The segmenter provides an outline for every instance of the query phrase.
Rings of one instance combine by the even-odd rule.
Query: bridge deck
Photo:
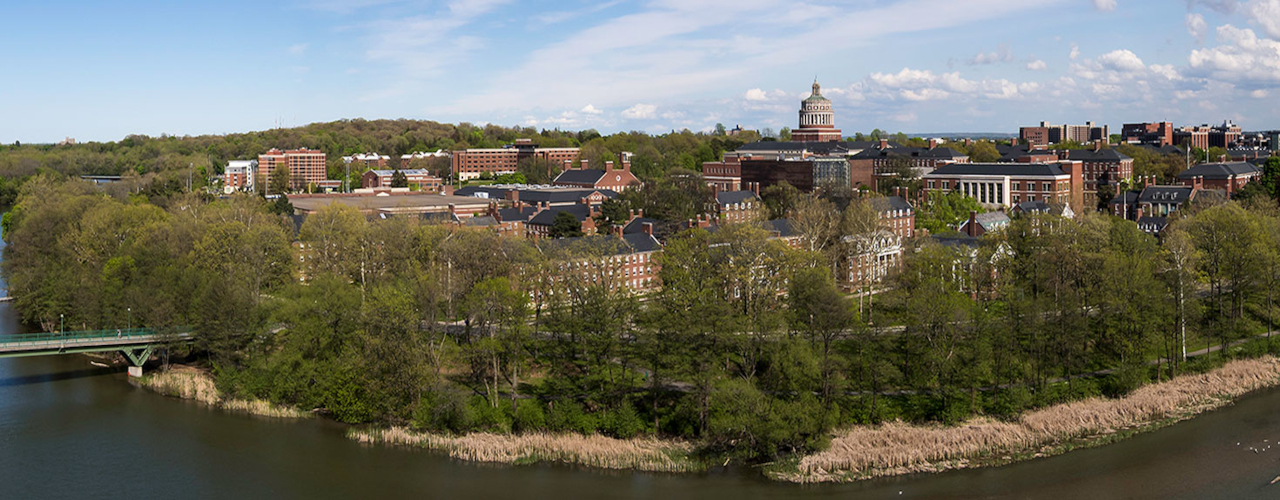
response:
[[[170,334],[162,334],[148,328],[137,328],[133,329],[105,330],[65,332],[48,332],[0,336],[0,357],[10,357],[60,353],[109,351],[157,344],[169,341],[183,341],[190,340],[190,331],[181,331]]]

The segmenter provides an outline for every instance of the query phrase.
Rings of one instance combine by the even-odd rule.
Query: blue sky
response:
[[[1234,120],[1248,130],[1280,128],[1280,0],[858,0],[836,1],[727,0],[505,1],[326,0],[189,2],[46,2],[0,3],[0,47],[5,47],[5,77],[0,79],[0,142],[53,142],[69,136],[82,140],[117,140],[130,133],[187,135],[238,132],[346,118],[409,118],[569,129],[668,131],[674,129],[708,130],[718,122],[751,128],[795,126],[797,104],[816,75],[835,104],[837,126],[849,133],[877,128],[913,132],[1007,132],[1043,120],[1059,123],[1172,120],[1177,125]]]

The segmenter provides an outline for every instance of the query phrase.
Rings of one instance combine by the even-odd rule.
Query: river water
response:
[[[801,486],[769,482],[748,468],[687,475],[607,472],[557,465],[499,466],[461,462],[416,450],[364,446],[345,438],[343,425],[321,420],[289,422],[228,413],[191,402],[160,396],[132,386],[120,370],[95,368],[81,355],[33,358],[0,359],[0,499],[45,498],[535,498],[717,498],[738,500],[771,498],[1280,498],[1280,485],[1266,485],[1280,473],[1280,390],[1265,391],[1246,397],[1237,404],[1161,430],[1103,447],[996,468],[887,478],[846,485]],[[7,303],[0,305],[0,335],[24,331]],[[1248,449],[1274,447],[1257,454]]]

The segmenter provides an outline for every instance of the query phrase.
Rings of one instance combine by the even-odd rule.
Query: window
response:
[[[942,181],[942,189],[949,189],[949,181],[944,181],[946,180]]]
[[[1052,184],[1048,182],[1044,182],[1042,188],[1043,191],[1050,191],[1052,190],[1051,185]]]
[[[928,188],[931,189],[935,189],[935,181],[931,180],[929,181],[928,182]]]

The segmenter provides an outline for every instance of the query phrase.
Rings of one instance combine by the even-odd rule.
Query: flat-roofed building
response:
[[[229,162],[227,166],[224,170],[224,191],[228,193],[239,191],[251,191],[255,188],[254,179],[258,164],[258,160],[234,160]]]
[[[269,189],[272,176],[278,165],[283,165],[289,170],[289,190],[294,191],[301,191],[312,185],[318,185],[326,179],[327,166],[325,153],[304,148],[284,151],[274,148],[263,154],[259,155],[257,175],[255,181],[264,183]]]

